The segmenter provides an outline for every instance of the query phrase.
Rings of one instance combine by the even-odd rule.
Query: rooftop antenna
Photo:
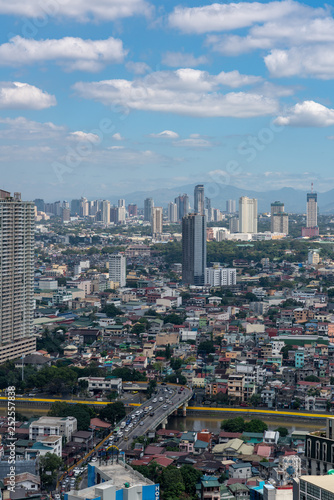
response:
[[[313,193],[313,181],[311,184],[311,193]]]

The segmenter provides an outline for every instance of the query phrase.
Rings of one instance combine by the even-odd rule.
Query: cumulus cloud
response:
[[[325,45],[321,44],[316,46],[295,47],[289,50],[272,50],[270,54],[265,57],[265,63],[272,77],[289,77],[293,76],[312,77],[325,80],[334,78],[334,43]]]
[[[66,129],[62,126],[58,126],[51,122],[42,123],[30,120],[24,117],[17,117],[15,118],[0,118],[0,124],[5,125],[5,128],[0,130],[0,138],[13,139],[17,139],[18,136],[22,142],[22,140],[42,139],[47,139],[62,136]]]
[[[251,76],[241,75],[237,72],[226,73],[222,72],[218,75],[212,75],[203,71],[186,68],[173,71],[166,71],[153,73],[143,78],[132,81],[126,80],[109,80],[94,82],[79,82],[74,85],[77,94],[81,97],[98,101],[108,105],[112,104],[124,106],[129,110],[143,110],[173,113],[192,116],[221,117],[251,117],[271,114],[277,111],[277,101],[255,92],[237,92],[223,93],[221,87],[226,86],[235,87],[253,83],[260,79]]]
[[[149,65],[144,62],[136,62],[131,61],[127,62],[125,66],[126,66],[127,70],[137,75],[142,75],[150,71],[151,69]]]
[[[0,82],[0,109],[30,109],[41,110],[56,105],[56,97],[36,87],[26,83],[16,82]]]
[[[227,31],[248,27],[254,24],[277,20],[296,14],[300,15],[313,12],[314,10],[299,3],[291,0],[275,1],[266,3],[254,2],[246,2],[223,4],[213,3],[213,4],[200,7],[176,7],[173,12],[169,15],[169,25],[186,33],[194,33],[201,34],[210,32]]]
[[[179,138],[179,134],[173,131],[167,130],[165,130],[159,133],[154,133],[150,134],[150,137],[158,138],[175,139]]]
[[[74,131],[76,132],[71,132],[68,137],[68,139],[77,142],[90,142],[96,144],[100,143],[101,141],[100,137],[97,135],[93,133],[88,133],[81,131]]]
[[[313,101],[303,101],[305,102],[299,103],[292,107],[283,115],[276,118],[275,123],[284,126],[307,127],[325,127],[334,125],[334,109],[330,109],[320,104]]]
[[[109,63],[118,63],[122,62],[127,52],[123,47],[122,41],[111,37],[105,40],[84,40],[80,38],[68,37],[60,39],[52,39],[42,40],[26,39],[19,36],[15,36],[7,43],[0,45],[0,65],[13,66],[19,66],[44,62],[49,61],[56,61],[63,65],[69,70],[97,71],[101,69]]]
[[[116,133],[114,134],[113,134],[112,138],[117,141],[121,141],[124,140],[124,136],[123,138],[120,133]]]
[[[168,52],[162,56],[162,63],[167,66],[172,67],[195,67],[204,64],[208,62],[206,56],[202,56],[196,57],[192,54],[177,52]]]
[[[141,15],[150,16],[152,8],[145,0],[96,0],[92,2],[89,0],[51,0],[47,2],[42,2],[39,0],[28,0],[30,1],[14,0],[8,2],[5,0],[0,0],[0,14],[4,14],[30,18],[69,18],[83,22],[87,22],[91,20],[106,21],[110,21],[130,17],[136,15]]]

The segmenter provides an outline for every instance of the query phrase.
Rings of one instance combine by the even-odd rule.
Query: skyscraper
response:
[[[204,215],[204,198],[205,200],[204,193],[204,186],[202,185],[196,185],[194,191],[194,212],[200,214],[200,215]]]
[[[16,192],[12,198],[9,192],[0,190],[0,313],[0,364],[7,359],[13,359],[32,352],[36,351],[36,340],[33,336],[34,281],[34,203],[21,201],[21,194]]]
[[[306,227],[302,229],[302,236],[310,237],[319,236],[319,229],[317,225],[317,193],[313,191],[313,182],[311,188],[311,192],[307,193]]]
[[[137,205],[135,204],[128,204],[128,211],[129,217],[137,217],[138,213]]]
[[[151,223],[152,231],[152,236],[154,237],[158,237],[162,234],[163,230],[163,211],[162,207],[153,207],[152,212],[152,219]]]
[[[38,212],[39,211],[44,212],[45,210],[45,204],[44,199],[35,199],[34,202],[36,206]]]
[[[288,234],[289,229],[288,224],[289,220],[288,215],[284,210],[284,203],[277,201],[271,204],[271,233],[281,233]]]
[[[168,205],[168,221],[173,223],[177,222],[178,218],[177,217],[177,207],[176,203],[170,202]]]
[[[257,233],[257,199],[252,199],[245,196],[239,199],[239,233]]]
[[[226,212],[230,214],[236,212],[236,201],[231,199],[226,201]]]
[[[117,254],[111,254],[109,261],[109,279],[115,283],[119,283],[120,288],[126,286],[126,258],[123,254],[119,253]]]
[[[307,228],[317,227],[317,193],[313,192],[313,190],[309,193],[307,193]]]
[[[154,206],[154,202],[152,198],[146,198],[144,201],[144,220],[147,221],[151,222],[152,216],[152,210]]]
[[[101,219],[104,224],[110,224],[110,202],[107,200],[103,200],[101,206]]]
[[[182,219],[182,281],[186,284],[190,284],[202,286],[205,284],[206,274],[206,219],[204,215],[194,214],[189,214]]]
[[[189,198],[187,194],[182,194],[184,195],[179,195],[176,199],[175,197],[175,202],[177,206],[177,217],[179,221],[181,221],[183,217],[187,215],[190,211],[190,205]]]

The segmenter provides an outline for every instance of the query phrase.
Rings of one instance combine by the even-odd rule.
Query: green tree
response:
[[[74,416],[77,420],[77,424],[78,430],[88,430],[90,423],[91,415],[91,411],[87,405],[80,404],[76,404],[72,405],[62,401],[57,401],[51,405],[49,412],[49,416],[63,417]]]
[[[41,481],[44,487],[48,487],[52,486],[55,481],[57,477],[58,470],[63,466],[63,461],[61,457],[59,457],[55,454],[48,452],[44,457],[40,457],[39,461],[40,469],[40,475]]]
[[[182,325],[184,319],[183,318],[183,317],[175,313],[173,313],[166,315],[164,318],[164,323],[171,323],[177,325]]]
[[[237,417],[235,418],[229,419],[222,421],[221,425],[221,429],[227,432],[229,432],[242,433],[245,429],[245,422],[243,418],[241,417]]]
[[[257,406],[261,403],[261,396],[258,394],[254,394],[249,398],[249,402],[252,403],[250,404],[256,407]]]
[[[204,341],[200,343],[198,347],[198,353],[203,352],[207,354],[214,353],[215,351],[216,350],[212,341]]]
[[[317,376],[313,375],[312,375],[305,377],[305,379],[304,380],[308,382],[320,382],[320,380]]]
[[[289,432],[287,428],[281,426],[274,430],[280,433],[280,437],[284,437],[288,436]]]
[[[175,500],[179,498],[185,490],[185,486],[181,472],[176,466],[170,465],[163,469],[161,475],[161,479],[160,483],[163,491],[163,500]]]
[[[190,465],[185,465],[180,468],[180,470],[181,474],[185,488],[186,493],[191,495],[195,497],[196,491],[196,485],[199,481],[203,473],[199,471],[192,466]]]
[[[122,311],[113,304],[106,304],[102,310],[100,310],[108,316],[106,317],[114,317],[123,314]]]
[[[255,418],[256,419],[252,419],[248,422],[246,422],[245,427],[245,431],[247,432],[258,433],[262,433],[267,430],[268,430],[268,428],[267,424],[259,419]]]
[[[117,422],[124,418],[126,415],[126,413],[124,405],[122,402],[114,402],[116,403],[111,403],[102,408],[99,415],[101,419],[105,420],[111,423]]]
[[[121,378],[124,381],[146,381],[146,376],[138,371],[134,369],[124,368],[117,368],[112,371],[111,375],[117,378]]]

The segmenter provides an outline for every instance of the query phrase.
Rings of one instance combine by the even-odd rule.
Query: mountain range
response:
[[[223,185],[210,182],[210,183],[203,182],[205,190],[205,196],[211,199],[211,207],[218,208],[223,211],[226,209],[226,200],[231,199],[236,200],[238,210],[238,199],[242,196],[246,196],[258,199],[258,212],[270,212],[270,206],[273,201],[282,201],[285,205],[285,211],[289,213],[306,213],[306,191],[288,187],[277,190],[264,191],[260,191],[241,189],[231,185]],[[180,194],[186,193],[189,195],[191,207],[193,207],[193,196],[195,184],[190,184],[171,188],[162,188],[150,191],[137,191],[121,196],[126,200],[126,204],[130,203],[134,203],[143,208],[145,198],[153,198],[155,206],[161,206],[165,207]],[[334,189],[318,194],[318,207],[321,214],[329,214],[334,213]],[[115,204],[120,197],[110,196],[110,201]]]

